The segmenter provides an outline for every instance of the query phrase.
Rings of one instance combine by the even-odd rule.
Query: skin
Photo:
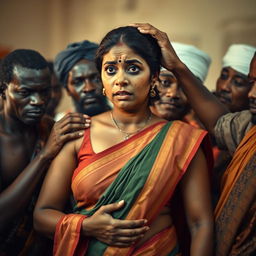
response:
[[[249,92],[251,87],[249,83],[248,82],[248,77],[245,75],[237,71],[230,67],[226,67],[221,70],[221,72],[220,76],[217,81],[216,88],[217,95],[222,103],[226,105],[231,112],[235,112],[244,110],[249,108],[248,92]]]
[[[123,43],[119,43],[103,56],[101,76],[107,96],[113,104],[113,115],[120,128],[130,133],[163,120],[155,115],[147,122],[150,113],[149,104],[149,90],[158,78],[150,73],[149,67],[144,59]],[[181,183],[182,193],[193,242],[191,246],[192,255],[211,255],[212,228],[212,218],[208,177],[205,157],[200,149],[191,163]],[[34,221],[36,229],[51,237],[54,233],[56,224],[63,215],[63,211],[70,192],[70,184],[73,171],[77,165],[76,157],[82,142],[81,138],[67,144],[54,160],[46,177],[34,214]],[[115,220],[108,214],[123,206],[125,202],[118,203],[101,207],[93,216],[84,219],[81,233],[85,236],[91,236],[101,241],[113,246],[128,247],[136,241],[138,247],[158,232],[171,225],[170,209],[165,206],[150,227],[146,226],[146,220]],[[108,111],[92,118],[91,131],[91,141],[94,152],[98,153],[123,141],[125,136],[117,129],[112,120]]]
[[[252,114],[252,121],[255,125],[256,123],[256,54],[255,54],[251,62],[250,66],[250,70],[248,75],[249,81],[251,88],[250,92],[249,92],[248,96],[250,104],[250,111]]]
[[[149,24],[143,24],[138,23],[130,25],[137,27],[141,33],[148,33],[152,35],[157,41],[161,49],[162,55],[162,61],[161,66],[162,66],[173,73],[177,79],[188,99],[192,108],[193,108],[197,115],[205,126],[208,131],[214,134],[214,127],[219,117],[229,112],[227,108],[203,85],[199,79],[197,79],[185,65],[185,64],[181,62],[172,46],[166,33],[159,30],[155,28]],[[206,108],[209,111],[205,111]]]
[[[159,81],[156,85],[159,92],[160,100],[156,101],[152,107],[151,106],[151,111],[155,114],[169,121],[174,120],[182,120],[187,113],[188,113],[190,109],[190,105],[189,105],[186,97],[181,88],[178,84],[177,80],[171,72],[166,70],[161,70],[159,77]]]
[[[67,85],[67,91],[69,95],[72,99],[75,106],[77,112],[83,113],[92,116],[103,112],[109,109],[105,98],[102,93],[102,83],[98,71],[95,66],[94,62],[87,60],[83,59],[76,63],[70,71],[69,70]]]
[[[80,114],[70,114],[66,116],[61,120],[54,124],[52,120],[44,116],[45,109],[50,97],[50,74],[48,69],[35,70],[16,65],[13,70],[13,80],[7,86],[3,100],[3,109],[0,113],[0,192],[0,209],[8,209],[0,211],[0,231],[4,230],[8,225],[16,216],[20,216],[30,201],[37,185],[42,180],[51,161],[55,157],[66,141],[83,136],[81,130],[85,129],[85,117]],[[43,124],[45,128],[42,138],[45,145],[32,161],[31,158],[37,141],[39,137],[39,127]]]

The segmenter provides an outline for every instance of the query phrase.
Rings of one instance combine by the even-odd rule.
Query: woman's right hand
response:
[[[143,219],[139,220],[123,220],[115,219],[109,214],[112,212],[118,210],[124,206],[124,202],[123,200],[119,202],[103,206],[90,217],[84,219],[82,227],[82,231],[83,235],[87,236],[91,236],[95,238],[100,241],[112,246],[121,247],[128,247],[134,244],[137,240],[141,239],[144,235],[150,228],[146,226],[147,220]]]

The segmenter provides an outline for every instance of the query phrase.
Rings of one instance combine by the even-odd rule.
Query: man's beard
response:
[[[105,96],[98,96],[97,98],[97,102],[96,102],[92,104],[87,104],[87,105],[82,102],[84,101],[80,101],[78,102],[73,100],[74,105],[77,112],[85,114],[89,116],[93,116],[104,112],[110,109],[109,104],[108,106],[107,100]]]

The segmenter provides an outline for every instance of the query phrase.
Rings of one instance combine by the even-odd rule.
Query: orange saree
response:
[[[76,213],[64,216],[57,225],[55,234],[54,255],[78,255],[116,255],[120,256],[133,255],[143,255],[148,256],[159,255],[180,255],[176,233],[174,226],[169,227],[163,230],[154,236],[139,248],[134,247],[124,248],[120,248],[109,246],[93,238],[80,237],[81,223],[85,217],[90,216],[102,205],[124,200],[126,204],[124,208],[112,214],[114,218],[125,219],[136,219],[147,218],[149,226],[172,197],[176,187],[186,170],[206,135],[206,131],[198,129],[179,121],[171,123],[162,122],[152,125],[129,139],[90,157],[86,157],[86,154],[79,153],[79,164],[73,175],[72,186],[73,193],[77,202]]]
[[[256,255],[256,175],[256,126],[253,126],[242,140],[234,154],[232,160],[224,174],[222,185],[221,195],[215,210],[216,234],[216,256],[225,256],[230,255],[234,256],[243,255]]]

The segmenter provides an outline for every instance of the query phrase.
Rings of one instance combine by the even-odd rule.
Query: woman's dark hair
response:
[[[155,38],[148,34],[143,34],[139,32],[137,28],[129,26],[120,27],[109,32],[106,35],[102,40],[97,51],[95,60],[97,68],[101,73],[103,56],[110,51],[111,48],[121,42],[126,44],[130,48],[139,55],[146,61],[150,68],[151,75],[158,74],[160,69],[161,51],[159,46]]]

